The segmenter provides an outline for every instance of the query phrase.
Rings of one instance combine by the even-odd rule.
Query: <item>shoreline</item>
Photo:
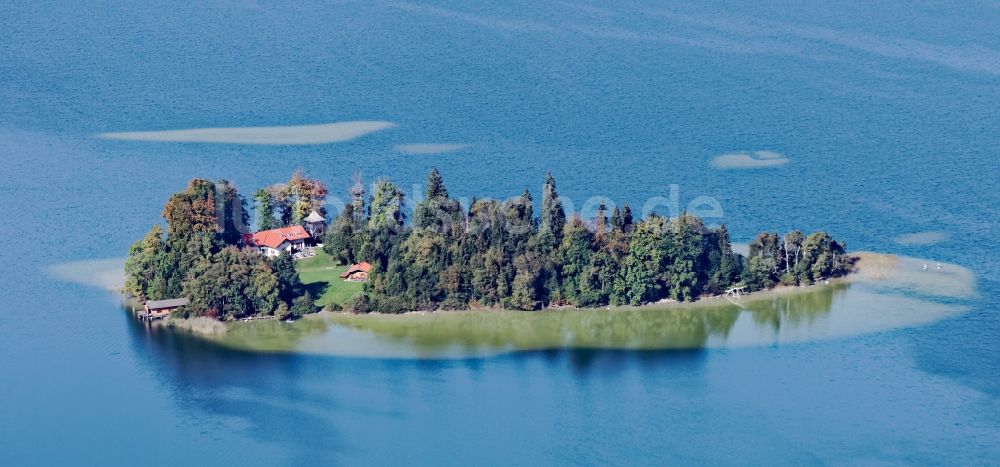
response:
[[[895,254],[868,252],[858,252],[851,255],[858,259],[854,271],[844,276],[827,279],[820,283],[804,286],[789,286],[780,284],[768,289],[745,293],[734,303],[726,299],[725,295],[702,296],[693,301],[664,300],[638,305],[613,305],[598,307],[582,307],[571,305],[544,308],[531,311],[487,307],[481,308],[457,310],[409,311],[398,313],[353,313],[345,311],[321,311],[311,316],[321,315],[374,316],[382,317],[482,313],[540,313],[566,311],[618,311],[656,309],[691,308],[704,307],[728,303],[735,306],[740,302],[752,302],[809,292],[838,284],[851,283],[867,277],[876,279],[881,271],[872,271],[876,262],[880,268],[895,263],[898,258]],[[868,265],[862,270],[862,264]]]
[[[847,275],[829,279],[809,286],[796,286],[778,285],[770,289],[750,292],[731,302],[723,295],[705,296],[689,302],[681,302],[670,300],[637,305],[621,305],[598,307],[563,306],[554,308],[550,307],[532,311],[497,308],[485,308],[458,310],[408,311],[400,313],[358,313],[324,310],[304,316],[288,324],[301,321],[321,321],[327,324],[344,325],[331,321],[337,317],[355,320],[404,319],[421,316],[475,315],[518,314],[533,314],[589,312],[599,311],[616,312],[636,312],[648,310],[660,310],[665,311],[703,308],[707,309],[722,306],[741,307],[746,304],[816,292],[840,284],[847,284],[868,278],[876,279],[884,274],[884,268],[891,267],[898,262],[898,256],[893,254],[869,252],[858,252],[851,255],[857,259],[854,270]],[[205,338],[215,338],[224,336],[234,329],[247,328],[254,325],[255,321],[245,322],[240,320],[222,321],[205,318],[191,318],[185,319],[170,318],[151,323],[155,326],[166,326]],[[197,324],[191,320],[202,321]],[[212,325],[205,320],[216,323]]]
[[[224,322],[208,318],[181,319],[169,318],[142,325],[239,351],[275,353],[298,353],[360,357],[383,356],[394,358],[456,358],[491,355],[513,351],[564,348],[637,349],[679,349],[757,346],[828,339],[923,324],[962,312],[966,308],[953,300],[975,297],[974,275],[966,267],[944,263],[939,270],[933,261],[882,253],[860,252],[851,255],[859,258],[851,274],[809,286],[781,286],[744,295],[737,300],[726,300],[724,296],[703,297],[693,302],[659,302],[642,305],[589,308],[565,307],[531,311],[495,309],[477,309],[453,311],[354,314],[345,312],[320,311],[289,323],[275,320],[235,321]],[[132,312],[134,304],[125,306]]]
[[[705,296],[691,302],[663,301],[638,305],[620,305],[588,308],[572,306],[551,307],[533,311],[512,310],[499,308],[486,308],[459,310],[411,311],[400,313],[377,313],[357,314],[344,311],[330,311],[324,310],[304,316],[286,325],[301,321],[313,322],[320,321],[330,324],[332,318],[349,319],[353,321],[405,319],[420,316],[481,315],[513,314],[582,313],[599,311],[614,312],[637,312],[647,310],[683,310],[724,306],[742,307],[749,304],[785,297],[792,297],[818,291],[841,284],[861,282],[876,282],[898,276],[898,266],[903,263],[915,266],[925,260],[900,256],[895,254],[861,251],[852,254],[857,260],[850,274],[807,286],[794,286],[778,285],[770,289],[750,292],[734,300],[727,300],[724,295]],[[49,270],[64,280],[101,288],[118,295],[131,314],[142,306],[121,294],[120,287],[107,278],[121,276],[119,260],[103,260],[89,260],[52,266]],[[224,336],[232,331],[253,326],[257,321],[244,322],[240,320],[224,321],[208,318],[169,318],[149,323],[155,327],[170,328],[190,334],[211,339]],[[971,280],[971,272],[957,265],[948,265],[949,270],[958,271],[961,275],[953,281],[962,284]],[[917,291],[927,287],[927,283],[914,286],[912,277],[902,281],[896,281]],[[956,287],[956,292],[945,295],[961,298],[973,296],[969,290]],[[92,280],[95,275],[106,279],[101,281]],[[74,274],[68,274],[64,272],[73,270]]]

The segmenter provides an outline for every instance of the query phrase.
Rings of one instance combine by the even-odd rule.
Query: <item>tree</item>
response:
[[[416,228],[427,229],[432,229],[445,234],[456,232],[465,226],[460,204],[455,200],[449,199],[447,190],[439,173],[434,168],[428,176],[426,196],[415,208],[413,224]]]
[[[532,197],[528,189],[525,189],[520,197],[510,199],[505,203],[503,227],[506,238],[505,251],[511,255],[524,253],[528,240],[535,234],[535,220],[533,214]]]
[[[254,314],[252,282],[252,277],[255,265],[260,259],[259,254],[250,252],[232,247],[227,247],[220,252],[215,259],[215,263],[221,265],[224,276],[223,282],[219,284],[220,290],[216,292],[224,298],[222,309],[223,315],[227,318],[236,318]]]
[[[278,280],[279,298],[286,303],[291,303],[294,298],[299,295],[302,285],[299,275],[294,266],[294,262],[288,252],[285,252],[270,261],[270,267],[274,273]]]
[[[728,230],[725,225],[721,225],[715,231],[713,237],[715,244],[710,253],[709,260],[711,274],[709,284],[712,293],[721,293],[733,285],[739,280],[741,272],[740,267],[741,263],[740,256],[732,251]]]
[[[446,295],[438,287],[437,281],[440,275],[447,267],[447,252],[445,235],[433,230],[418,230],[411,233],[401,245],[398,258],[405,267],[397,271],[406,287],[404,296],[425,307],[431,307]],[[389,273],[394,272],[390,268]]]
[[[251,278],[251,299],[253,303],[254,311],[258,314],[273,314],[281,303],[279,279],[266,261],[261,261],[254,269]]]
[[[283,184],[279,183],[263,188],[269,193],[273,207],[277,214],[278,220],[274,227],[292,225],[293,219],[295,201],[291,195],[287,184]]]
[[[492,246],[482,253],[473,258],[472,287],[472,294],[474,299],[486,305],[496,305],[502,296],[501,290],[505,287],[505,280],[503,268],[503,254],[498,246]]]
[[[626,233],[632,232],[631,231],[634,223],[632,211],[630,205],[627,203],[625,203],[622,210],[621,215],[621,220],[622,230]]]
[[[277,319],[282,320],[286,319],[292,314],[287,303],[283,302],[279,302],[278,306],[274,313],[274,315]]]
[[[791,273],[801,257],[801,249],[804,238],[803,234],[797,230],[793,230],[783,236],[782,252],[784,263],[784,273]]]
[[[224,265],[218,261],[213,261],[213,258],[208,257],[200,259],[191,269],[192,274],[183,282],[183,294],[190,301],[186,308],[197,315],[218,318],[224,317],[227,294],[222,292],[227,278]]]
[[[440,272],[437,281],[439,289],[442,291],[445,297],[441,305],[442,309],[458,310],[467,308],[470,299],[466,282],[466,272],[462,265],[456,264],[452,264]]]
[[[219,233],[224,245],[239,245],[242,241],[243,235],[249,231],[249,214],[246,208],[246,201],[233,184],[226,180],[221,180],[215,183],[216,201],[216,207],[222,211],[217,214],[218,218]]]
[[[796,265],[795,269],[800,281],[808,283],[822,278],[839,276],[848,273],[852,267],[851,260],[846,254],[845,248],[839,243],[835,241],[825,232],[813,232],[801,244],[802,258]]]
[[[224,179],[216,183],[204,179],[194,179],[189,184],[186,190],[172,195],[164,208],[163,216],[168,226],[167,232],[169,240],[179,249],[183,249],[182,245],[194,236],[205,235],[212,237],[220,250],[223,245],[236,245],[241,241],[249,223],[249,218],[245,208],[245,201],[232,184]]]
[[[563,296],[571,302],[580,303],[581,278],[591,263],[593,235],[579,217],[573,217],[564,230],[563,238],[558,251],[559,257],[558,261],[561,266],[563,289]]]
[[[353,175],[353,181],[351,187],[348,189],[351,200],[352,213],[354,217],[354,223],[358,226],[365,224],[367,220],[365,199],[366,191],[360,172]]]
[[[300,223],[314,210],[325,216],[326,212],[324,207],[328,193],[327,187],[319,180],[310,178],[301,170],[297,170],[287,183],[272,185],[264,189],[269,193],[273,206],[277,211],[281,226],[295,225]]]
[[[598,206],[594,221],[595,233],[595,239],[599,241],[603,240],[604,234],[608,225],[607,208],[605,204],[602,201]]]
[[[318,180],[308,178],[303,170],[297,170],[292,176],[286,187],[288,197],[292,203],[291,224],[300,224],[313,210],[325,216],[325,210],[324,206],[328,193],[327,186]]]
[[[180,243],[198,234],[216,235],[220,229],[216,216],[215,193],[215,185],[210,180],[202,179],[193,179],[188,185],[187,190],[173,194],[166,204],[162,214],[167,223],[167,235],[173,242]]]
[[[621,233],[623,230],[623,221],[622,214],[619,208],[616,206],[612,209],[612,214],[610,220],[612,228],[612,233]]]
[[[315,304],[312,295],[307,291],[305,294],[296,298],[289,310],[292,317],[299,317],[319,311],[317,306]]]
[[[380,180],[375,183],[374,191],[370,204],[370,215],[368,221],[368,229],[375,231],[382,229],[388,229],[394,231],[401,229],[405,220],[405,213],[403,212],[404,202],[404,195],[402,191],[388,180]]]
[[[360,252],[357,241],[360,236],[356,233],[357,227],[355,222],[354,209],[354,205],[348,203],[324,234],[323,243],[323,250],[341,264],[352,264],[358,261]]]
[[[270,192],[262,187],[253,193],[257,206],[257,225],[259,230],[269,230],[275,228],[274,202]]]
[[[564,226],[566,222],[566,217],[562,203],[556,190],[556,182],[550,171],[548,172],[546,178],[543,188],[542,207],[539,231],[550,233],[553,239],[557,241],[561,239]]]
[[[665,232],[665,227],[661,218],[652,218],[638,224],[632,234],[625,263],[624,288],[623,293],[628,302],[633,305],[637,305],[655,300],[660,297],[660,286],[657,282],[657,277],[662,269],[664,259],[662,255],[663,251],[660,247],[663,241],[662,237]]]
[[[774,286],[775,282],[771,275],[776,263],[773,258],[757,255],[749,258],[747,266],[743,269],[741,279],[743,283],[750,291],[763,290]]]
[[[521,310],[537,310],[541,304],[541,296],[540,289],[542,285],[541,276],[542,266],[541,259],[537,254],[527,253],[517,257],[514,261],[515,276],[511,284],[510,299],[507,304],[508,307]]]
[[[138,241],[132,245],[125,263],[126,283],[123,291],[128,295],[143,300],[150,298],[163,299],[166,278],[162,276],[170,271],[162,271],[159,267],[159,262],[163,259],[166,247],[163,237],[163,229],[158,225],[154,225],[148,232],[142,240]]]
[[[672,240],[672,250],[670,256],[673,262],[671,273],[671,293],[673,298],[678,301],[693,300],[700,292],[699,272],[703,271],[702,257],[704,252],[703,235],[704,227],[700,219],[687,213],[683,214],[671,222]]]
[[[580,305],[585,306],[602,306],[612,302],[611,300],[620,266],[609,250],[603,249],[597,251],[592,255],[590,264],[583,274],[580,283]]]
[[[769,274],[772,281],[778,279],[778,266],[782,257],[781,248],[781,244],[777,233],[769,232],[764,232],[757,235],[754,240],[750,243],[749,250],[749,257],[760,256],[769,260],[768,263],[774,265]]]
[[[437,169],[433,168],[428,176],[426,194],[427,199],[448,199],[448,193],[441,176]]]

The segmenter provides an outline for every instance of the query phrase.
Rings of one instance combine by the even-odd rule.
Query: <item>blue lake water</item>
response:
[[[294,6],[248,1],[71,3],[0,1],[0,236],[8,242],[0,257],[0,456],[7,465],[60,464],[603,464],[1000,463],[1000,272],[1000,163],[1000,12],[994,3],[972,1],[943,6],[894,2],[777,2],[749,7],[710,2],[505,2],[488,6],[455,1],[296,2]],[[733,238],[745,241],[760,230],[826,229],[855,249],[893,252],[959,264],[976,272],[978,298],[963,303],[970,311],[932,324],[822,342],[702,351],[542,351],[469,359],[413,361],[241,353],[142,328],[104,290],[56,280],[47,268],[64,262],[118,257],[157,220],[165,199],[194,176],[230,179],[245,191],[283,180],[300,167],[342,193],[356,171],[369,180],[387,175],[406,188],[419,183],[436,166],[455,196],[510,196],[529,186],[537,196],[547,169],[579,210],[595,194],[638,206],[678,185],[681,207],[701,195],[718,199]],[[346,142],[310,146],[226,145],[102,140],[98,132],[312,124],[356,120],[388,120],[397,126]],[[736,151],[775,151],[790,159],[783,166],[751,170],[718,170],[710,165],[715,156]],[[448,153],[410,153],[394,147],[409,144],[471,145]],[[893,241],[897,236],[923,232],[933,241]]]

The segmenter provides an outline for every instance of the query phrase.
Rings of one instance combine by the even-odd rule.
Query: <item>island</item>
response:
[[[451,197],[438,170],[430,171],[422,198],[409,209],[403,190],[387,179],[376,180],[370,194],[357,176],[342,209],[327,224],[327,186],[299,171],[288,182],[258,189],[251,195],[256,228],[250,229],[251,205],[229,180],[193,179],[184,190],[171,196],[162,211],[165,225],[157,224],[128,250],[123,293],[145,306],[142,317],[206,318],[219,321],[269,319],[288,320],[325,310],[363,314],[495,309],[528,311],[561,308],[589,308],[697,301],[700,297],[748,293],[783,286],[807,285],[850,274],[856,258],[826,232],[759,233],[750,244],[747,256],[733,251],[726,225],[709,227],[695,215],[684,213],[672,218],[652,214],[643,219],[634,218],[630,206],[598,207],[592,219],[565,213],[552,174],[546,174],[538,216],[529,190],[507,200],[474,199],[466,205]]]

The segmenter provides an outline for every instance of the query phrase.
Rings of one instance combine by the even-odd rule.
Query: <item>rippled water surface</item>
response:
[[[0,252],[0,454],[6,464],[502,464],[995,463],[1000,457],[1000,321],[997,317],[1000,151],[1000,11],[988,1],[926,6],[902,2],[777,3],[731,6],[708,2],[364,2],[113,2],[90,5],[0,1],[0,236],[9,242]],[[547,169],[578,211],[595,194],[639,206],[676,188],[679,210],[702,195],[717,200],[734,240],[745,241],[760,230],[825,229],[853,249],[889,252],[921,259],[889,286],[855,282],[766,305],[723,306],[707,314],[688,311],[489,316],[505,325],[530,328],[514,353],[488,321],[441,315],[433,333],[407,334],[408,319],[341,326],[318,320],[294,339],[294,352],[251,352],[137,324],[103,287],[117,280],[107,267],[158,219],[164,200],[194,176],[227,178],[247,192],[304,168],[342,194],[358,170],[369,180],[386,175],[408,188],[420,182],[437,166],[454,196],[511,196],[529,186],[537,196]],[[322,133],[195,132],[198,143],[183,129],[322,128]],[[956,265],[928,285],[922,263]],[[310,126],[378,121],[378,131],[350,126]],[[144,136],[122,140],[96,137],[106,133]],[[272,334],[276,350],[292,340]]]

